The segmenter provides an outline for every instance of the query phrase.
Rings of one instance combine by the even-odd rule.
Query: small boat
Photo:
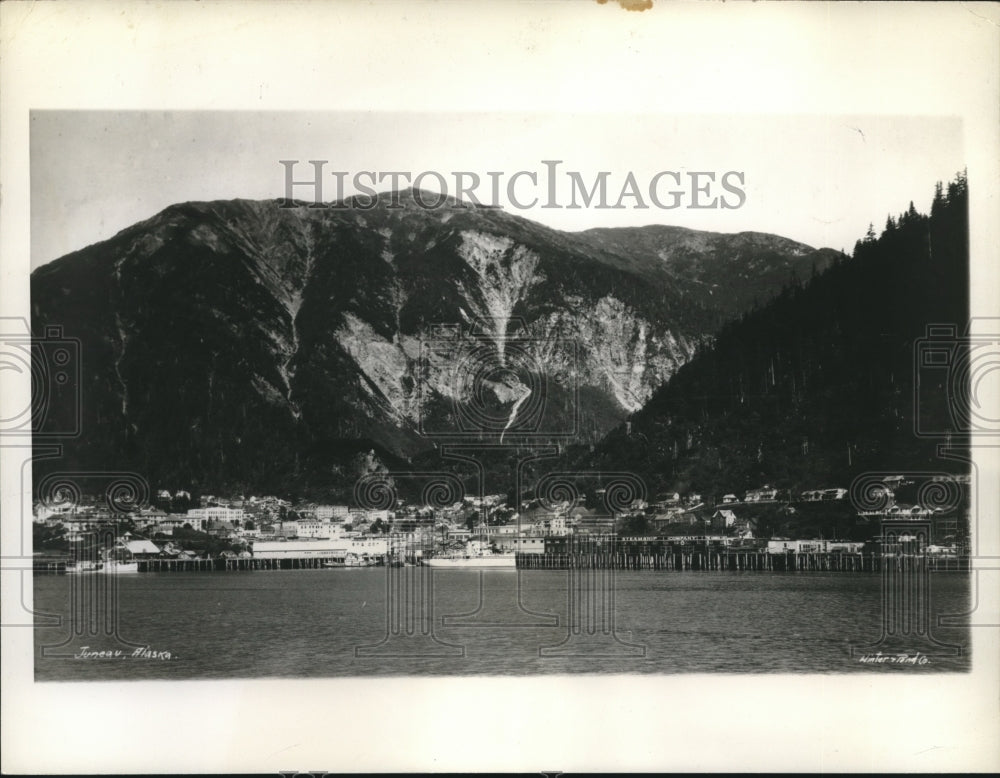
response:
[[[133,557],[120,549],[108,549],[103,554],[101,572],[108,574],[131,574],[139,572],[138,565],[138,561]]]
[[[106,574],[130,574],[139,572],[138,561],[126,562],[113,560],[109,560],[105,562],[101,571]]]
[[[354,553],[350,553],[345,557],[344,566],[350,568],[375,566],[376,562],[375,560],[371,559],[366,555],[359,555]]]
[[[69,574],[96,573],[102,571],[104,562],[95,560],[71,560],[65,564],[65,572]]]

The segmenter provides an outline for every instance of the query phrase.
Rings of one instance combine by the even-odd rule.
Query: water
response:
[[[230,573],[35,576],[36,680],[202,679],[408,675],[532,675],[544,673],[801,673],[969,671],[969,629],[936,626],[937,616],[969,610],[969,579],[965,574],[930,574],[928,604],[930,635],[902,622],[901,637],[882,641],[885,610],[879,574],[617,571],[611,588],[606,572],[589,572],[581,579],[566,571],[450,570],[372,568]],[[434,608],[428,618],[414,620],[415,636],[385,637],[403,610],[387,613],[389,583],[424,585],[424,603]],[[580,610],[571,595],[595,591],[591,610]],[[901,650],[915,663],[899,664],[888,659]],[[60,616],[61,626],[42,626],[46,614]],[[881,651],[884,658],[876,665],[860,661]],[[579,634],[570,635],[570,623],[580,625]],[[419,631],[433,624],[433,637]],[[100,649],[110,656],[85,656]],[[960,654],[944,643],[963,647]]]

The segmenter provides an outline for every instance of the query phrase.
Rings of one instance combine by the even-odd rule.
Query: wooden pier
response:
[[[138,561],[139,573],[204,572],[227,572],[277,570],[311,570],[331,568],[344,568],[348,566],[341,562],[331,564],[331,560],[317,557],[299,558],[265,559],[249,557],[237,558],[187,559],[156,558]],[[383,562],[368,567],[381,566]]]
[[[537,569],[560,570],[574,568],[592,568],[630,570],[697,571],[838,572],[875,573],[885,570],[918,570],[924,567],[930,572],[967,571],[969,567],[968,558],[915,555],[887,555],[854,553],[806,552],[772,553],[756,551],[698,550],[667,550],[660,553],[633,553],[609,550],[565,553],[522,553],[515,555],[518,569]]]
[[[59,558],[55,557],[45,558],[38,557],[33,560],[32,566],[34,574],[61,574],[66,572],[67,558]]]
[[[952,557],[915,554],[898,554],[819,552],[770,553],[760,550],[665,545],[640,549],[610,546],[582,548],[569,551],[515,554],[517,568],[525,570],[608,569],[631,570],[684,571],[835,572],[876,573],[883,571],[908,571],[925,569],[930,572],[966,571],[970,569],[968,557]],[[242,572],[279,570],[311,570],[348,567],[322,558],[297,558],[267,559],[245,557],[239,558],[186,559],[156,558],[138,560],[138,573]],[[33,569],[36,574],[65,574],[66,559],[35,559]],[[407,564],[419,563],[417,559],[407,558]],[[382,559],[377,566],[387,564]]]

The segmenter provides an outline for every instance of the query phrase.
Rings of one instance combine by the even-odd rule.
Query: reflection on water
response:
[[[611,578],[598,570],[589,579],[571,571],[493,571],[407,568],[132,575],[82,582],[80,576],[39,576],[35,578],[37,680],[311,677],[442,674],[529,675],[543,673],[833,672],[914,672],[967,671],[970,667],[968,628],[938,628],[937,616],[968,611],[969,578],[955,573],[933,574],[930,583],[930,631],[899,631],[897,621],[885,621],[882,577],[868,574],[619,571]],[[59,627],[42,626],[46,612],[63,616]],[[117,604],[111,614],[103,603]]]

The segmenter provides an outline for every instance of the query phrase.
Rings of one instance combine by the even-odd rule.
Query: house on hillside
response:
[[[728,509],[720,509],[715,511],[711,518],[711,526],[713,531],[718,531],[735,526],[737,522],[737,518],[734,512]]]
[[[745,502],[774,502],[777,498],[778,490],[769,485],[766,485],[758,489],[746,491]]]
[[[203,530],[213,537],[226,538],[235,536],[238,526],[236,522],[226,521],[210,521]]]

